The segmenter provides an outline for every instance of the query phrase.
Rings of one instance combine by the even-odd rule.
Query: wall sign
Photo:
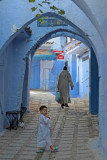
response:
[[[54,54],[55,54],[57,59],[64,59],[64,54],[63,56],[64,51],[62,50],[53,50]]]
[[[37,19],[37,26],[40,27],[46,27],[59,26],[67,26],[67,24],[63,21],[60,19],[59,19],[52,17],[46,17],[48,18],[44,18],[42,22],[39,22]]]

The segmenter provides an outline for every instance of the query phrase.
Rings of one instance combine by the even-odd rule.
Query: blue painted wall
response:
[[[95,114],[95,115],[99,113],[99,106],[98,108],[99,104],[99,82],[98,69],[98,65],[96,57],[93,49],[91,48],[90,63],[90,76],[91,74],[90,79],[90,88],[89,97],[90,95],[89,111],[91,114]]]
[[[33,59],[32,63],[31,76],[30,88],[33,89],[40,89],[40,60]]]
[[[1,21],[0,26],[1,35],[0,42],[0,49],[6,41],[10,36],[10,40],[13,38],[12,42],[8,41],[7,49],[6,46],[2,48],[2,52],[0,52],[0,54],[4,54],[4,58],[5,60],[4,65],[4,69],[1,69],[0,73],[0,77],[3,76],[3,79],[0,80],[1,84],[4,88],[3,89],[3,93],[0,98],[0,102],[2,98],[4,103],[0,104],[3,108],[4,112],[3,117],[1,114],[0,117],[2,119],[0,122],[3,122],[0,126],[2,131],[2,125],[4,128],[4,123],[5,112],[8,111],[13,110],[20,109],[20,104],[26,102],[28,108],[29,81],[29,69],[30,65],[29,62],[27,67],[26,65],[25,58],[30,54],[34,53],[35,49],[43,42],[49,38],[59,35],[62,35],[62,31],[59,30],[59,34],[55,33],[51,36],[49,32],[54,31],[57,29],[66,29],[72,31],[76,33],[77,30],[70,26],[64,27],[47,27],[43,29],[39,28],[37,28],[36,21],[31,24],[30,25],[31,28],[33,32],[32,36],[26,36],[23,31],[18,35],[19,31],[21,30],[15,30],[20,28],[24,24],[30,20],[31,18],[35,16],[35,13],[32,13],[30,9],[32,5],[32,3],[30,6],[28,1],[20,1],[15,0],[9,1],[11,0],[3,1],[4,0],[0,1],[0,17]],[[71,34],[73,36],[73,34],[69,32],[67,34],[65,30],[64,36],[65,35],[69,35]],[[0,93],[2,91],[2,87],[0,87]],[[35,45],[36,41],[37,43],[36,48]],[[2,60],[3,56],[3,55],[0,57]],[[75,39],[77,35],[74,35]],[[14,34],[14,36],[10,35]],[[8,19],[7,17],[8,14]],[[82,33],[81,31],[80,34]]]
[[[26,67],[26,58],[28,58],[30,54],[34,55],[33,54],[38,47],[47,40],[48,40],[49,36],[51,39],[51,35],[49,35],[45,34],[52,30],[56,30],[53,27],[47,30],[47,28],[44,29],[44,33],[40,31],[43,29],[39,28],[37,34],[35,29],[36,25],[36,21],[31,24],[31,28],[34,29],[33,32],[33,34],[31,36],[24,34],[24,32],[19,33],[16,38],[15,35],[8,41],[6,45],[2,50],[0,57],[2,63],[4,63],[4,66],[1,72],[0,73],[0,77],[3,76],[3,81],[1,79],[1,86],[6,88],[3,89],[3,93],[1,96],[2,101],[3,99],[3,103],[1,104],[4,111],[4,114],[2,115],[0,114],[1,121],[0,130],[3,130],[3,128],[7,127],[7,119],[5,115],[6,111],[19,110],[20,110],[20,106],[22,102],[25,105],[27,105],[27,110],[29,107],[29,91],[30,85],[29,81],[30,77],[28,76],[30,72],[29,70],[30,64],[29,62],[28,65],[28,70]],[[41,35],[42,39],[40,39],[39,35]],[[0,88],[1,94],[2,92],[2,88]],[[35,45],[36,41],[38,43]],[[4,99],[5,97],[5,101]]]
[[[83,53],[85,54],[83,55],[79,57],[78,57],[74,54],[69,54],[65,55],[66,59],[67,62],[68,60],[68,69],[72,77],[72,79],[74,84],[74,88],[72,91],[70,88],[70,96],[74,98],[78,97],[82,98],[83,97],[88,97],[89,95],[89,59],[85,60],[87,61],[82,61],[82,58],[88,55],[88,54]],[[77,62],[78,59],[78,64]],[[78,68],[78,73],[77,71]]]
[[[35,16],[35,13],[31,12],[31,10],[32,4],[27,1],[17,0],[19,1],[15,0],[12,0],[10,3],[10,0],[5,0],[7,1],[1,0],[3,1],[0,1],[0,30],[1,35],[0,42],[0,49],[1,47],[10,36],[14,33],[15,33],[16,29],[17,29],[23,26],[23,24],[24,24],[29,20]]]
[[[65,66],[65,61],[61,60],[56,60],[54,63],[53,68],[57,68],[58,73],[58,77],[61,71],[62,71],[64,66]]]
[[[84,54],[86,53],[84,53],[82,56],[78,57],[78,75],[79,89],[79,96],[80,98],[85,97],[89,97],[89,57],[88,59],[84,61],[83,58],[89,55],[89,53]]]
[[[65,61],[58,60],[54,60],[55,59],[57,58],[53,56],[52,57],[53,57],[53,62],[51,57],[52,56],[48,57],[50,56],[45,57],[47,56],[41,56],[43,57],[39,56],[34,56],[32,63],[31,79],[31,81],[30,88],[33,89],[45,89],[43,86],[42,88],[42,84],[40,87],[40,81],[45,83],[46,79],[45,81],[45,76],[43,75],[41,75],[41,80],[40,77],[40,69],[42,73],[43,72],[45,71],[43,71],[46,67],[48,71],[47,75],[48,74],[50,74],[46,76],[48,76],[47,82],[49,84],[47,84],[49,92],[50,91],[56,91],[56,88],[58,76],[63,69],[64,65],[65,65]],[[45,64],[46,61],[46,66],[44,66],[44,68],[41,67],[40,62],[42,63],[43,60]],[[52,68],[49,67],[51,66],[47,66],[47,59],[51,64],[52,62]]]
[[[76,82],[77,72],[77,65],[76,61],[77,59],[76,55],[73,55],[72,53],[71,64],[71,71],[70,69],[71,73],[73,82]],[[70,56],[70,55],[69,54],[69,56]]]
[[[27,107],[27,111],[29,111],[29,94],[30,80],[31,65],[31,55],[29,55],[25,60],[25,69],[23,83],[22,98],[21,104],[26,107]]]
[[[52,77],[53,74],[56,78],[54,83],[49,86],[53,85],[54,86],[53,89],[55,92],[57,88],[56,89],[57,81],[58,77],[61,71],[62,71],[65,64],[65,61],[61,60],[63,61],[59,60],[56,60],[55,62],[54,60],[53,69],[55,68],[57,71],[52,70],[52,72],[50,74],[50,79],[52,83],[52,79],[53,75]],[[51,86],[50,88],[52,88]]]
[[[78,93],[79,95],[78,90],[78,82],[76,82],[77,74],[77,59],[76,55],[72,55],[74,54],[68,56],[71,56],[70,60],[72,61],[69,61],[70,69],[70,74],[72,75],[72,79],[74,84],[74,88],[72,91],[70,88],[70,96],[74,98],[78,97]]]
[[[68,61],[68,70],[71,75],[73,81],[74,87],[74,88],[72,91],[70,86],[70,97],[75,98],[79,96],[78,87],[78,82],[76,82],[77,72],[77,62],[76,55],[70,54],[66,54],[65,56],[65,60]]]

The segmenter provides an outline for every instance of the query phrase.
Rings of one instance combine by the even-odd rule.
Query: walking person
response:
[[[41,114],[39,118],[38,128],[37,141],[37,153],[42,153],[43,151],[42,147],[43,148],[47,146],[49,146],[51,150],[51,152],[56,152],[58,149],[58,147],[54,147],[52,144],[50,136],[50,128],[51,130],[50,123],[50,118],[47,113],[47,107],[44,105],[43,104],[40,108],[40,112]]]
[[[61,107],[64,108],[64,106],[66,107],[70,107],[68,105],[68,103],[71,103],[69,92],[69,84],[71,86],[71,90],[73,90],[74,87],[71,75],[70,74],[67,70],[67,68],[68,67],[64,66],[63,70],[59,75],[57,83],[57,87],[60,93],[60,99]]]

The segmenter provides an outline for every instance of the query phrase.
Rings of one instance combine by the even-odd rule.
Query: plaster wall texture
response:
[[[22,67],[26,69],[23,70],[22,76],[23,75],[21,79],[22,89],[20,93],[19,92],[20,97],[19,95],[20,98],[20,100],[19,103],[20,101],[19,107],[20,109],[20,104],[22,104],[22,106],[27,107],[27,111],[29,111],[29,91],[30,87],[31,73],[31,56],[30,54],[26,60],[27,61],[23,63],[25,63],[25,66]]]
[[[59,60],[45,61],[41,60],[40,63],[40,88],[44,90],[48,90],[52,92],[54,91],[55,92],[57,88],[56,89],[58,76],[62,70],[64,66],[65,62],[64,60]]]
[[[84,13],[85,11],[85,13],[90,20],[91,20],[92,24],[94,24],[94,25],[99,33],[103,41],[105,46],[106,46],[106,50],[107,48],[107,30],[106,32],[107,24],[107,9],[106,11],[107,5],[107,1],[103,0],[102,1],[98,0],[98,1],[87,0],[83,0],[77,1],[79,0],[73,0],[76,5],[77,3],[77,7],[78,5]]]
[[[74,89],[71,94],[72,95],[74,96],[72,97],[84,97],[89,96],[89,60],[87,61],[82,62],[82,58],[86,56],[88,54],[84,53],[84,52],[88,50],[87,46],[82,43],[81,44],[70,50],[65,54],[65,61],[68,61],[68,66],[70,73],[71,73],[74,84]],[[81,55],[81,57],[78,56]]]
[[[61,41],[61,37],[56,37],[58,38],[55,38],[53,46],[52,44],[52,49],[55,50],[62,50],[62,48],[61,43],[62,45]]]
[[[2,131],[4,120],[4,115],[3,114],[4,110],[3,105],[4,105],[3,92],[3,86],[4,85],[0,85],[0,92],[1,90],[0,95],[0,127],[1,125],[0,129],[0,133]],[[4,76],[2,75],[4,75],[2,67],[4,66],[2,64],[0,67],[0,76],[1,74],[0,82],[3,84],[4,79],[3,78]]]
[[[74,24],[78,24],[78,27],[82,29],[87,35],[89,35],[91,40],[95,42],[93,43],[97,43],[93,45],[95,45],[95,47],[98,43],[98,41],[100,42],[98,38],[98,37],[97,33],[98,34],[94,27],[89,20],[81,10],[72,2],[68,3],[72,5],[70,6],[71,5],[67,6],[65,7],[67,7],[67,11],[65,17],[70,20],[72,19],[72,21]],[[8,22],[12,24],[10,26],[15,25],[13,24],[12,23],[12,18],[15,19],[13,15],[12,14],[8,14],[11,12],[7,13],[8,15],[9,18],[10,16],[11,21]],[[3,37],[7,37],[7,35],[9,34],[9,30],[8,30],[8,34],[6,32],[7,32],[7,29],[4,27],[0,27],[5,29],[2,29],[6,31],[3,31],[2,36],[5,32],[6,35],[6,36],[4,35]],[[23,25],[24,23],[24,22],[28,20],[28,17],[24,15],[24,16],[21,15],[21,17],[24,17],[23,20]],[[21,24],[22,20],[22,19],[18,18],[20,17],[20,15],[19,13],[17,18],[16,16],[17,21],[17,25],[19,22],[18,22],[19,20]],[[25,3],[25,6],[23,3],[24,9],[22,10],[26,10],[26,8],[28,4]],[[14,7],[14,2],[12,7],[14,8],[16,5],[16,3]],[[97,39],[93,39],[95,38],[95,35],[97,35]],[[62,3],[63,5],[63,2],[59,5],[63,8],[61,5]],[[28,12],[31,14],[30,9]],[[3,8],[6,4],[7,7],[6,3],[4,6],[3,4]],[[3,41],[2,39],[2,43],[3,45]],[[78,12],[75,11],[79,10],[78,11]],[[22,13],[21,10],[20,13]],[[11,9],[10,5],[9,6]],[[17,7],[16,10],[17,12]],[[32,15],[34,14],[33,12]],[[98,59],[98,54],[97,57]],[[18,3],[20,3],[19,1]],[[9,28],[9,26],[7,27]],[[91,27],[91,31],[90,29]],[[70,16],[71,15],[73,16]],[[11,34],[11,31],[10,32]],[[97,52],[96,53],[97,55]]]
[[[78,78],[79,76],[79,97],[89,97],[89,59],[85,61],[82,61],[83,55],[80,59],[79,57],[79,64],[78,68],[79,66],[78,70],[79,68],[79,73],[77,74],[79,74]]]
[[[31,83],[30,88],[33,89],[40,89],[40,60],[37,60],[33,59],[32,63],[31,76],[31,80],[30,85]]]
[[[42,30],[38,30],[38,35],[37,35],[35,30],[33,31],[35,31],[33,35],[29,38],[29,41],[27,41],[27,38],[23,36],[25,35],[20,35],[16,38],[12,40],[11,44],[5,49],[3,56],[5,56],[5,64],[4,75],[4,79],[6,84],[5,85],[4,93],[5,101],[3,106],[7,106],[5,109],[5,111],[13,110],[14,108],[16,109],[20,109],[20,106],[22,99],[23,83],[25,74],[26,62],[26,57],[27,59],[29,57],[28,51],[33,54],[35,49],[35,48],[30,51],[30,48],[35,44],[35,40],[36,42],[38,41],[40,37],[40,32],[43,36],[46,34],[41,33],[41,31]],[[36,26],[34,22],[34,27]],[[47,29],[45,31],[47,34]],[[27,54],[27,57],[26,56]]]
[[[76,78],[77,74],[76,69],[77,65],[76,67],[76,59],[75,55],[69,54],[65,54],[65,61],[69,62],[68,63],[68,70],[72,77],[73,82],[74,86],[74,88],[75,89],[71,90],[71,86],[69,90],[70,94],[70,98],[71,97],[75,98],[78,97],[78,83],[76,82]]]
[[[8,106],[9,110],[13,108],[13,101],[17,109],[19,106],[21,97],[19,96],[22,91],[20,87],[22,87],[24,75],[25,65],[23,60],[22,60],[25,55],[30,49],[36,42],[50,31],[55,30],[55,27],[41,29],[41,28],[37,29],[35,23],[33,23],[30,25],[32,29],[35,36],[31,35],[33,39],[30,39],[28,46],[24,40],[22,43],[17,43],[17,48],[15,48],[15,44],[13,42],[10,45],[8,40],[9,47],[5,49],[5,43],[14,32],[15,26],[22,29],[24,24],[33,18],[36,13],[32,13],[29,9],[34,5],[30,4],[26,1],[16,0],[8,1],[0,1],[0,36],[1,34],[0,43],[0,55],[4,53],[5,55],[5,72],[1,70],[1,74],[4,73],[4,79],[1,84],[2,86],[4,82],[5,89],[10,88],[6,94],[5,90],[3,96],[6,98],[4,102],[4,106]],[[60,7],[66,11],[64,17],[74,24],[72,25],[89,41],[95,52],[98,61],[99,71],[99,78],[100,76],[99,85],[99,112],[100,134],[100,142],[104,150],[107,144],[104,140],[107,135],[107,108],[105,104],[107,104],[107,84],[106,86],[107,78],[107,74],[106,70],[107,66],[106,59],[107,61],[107,29],[106,31],[107,25],[107,1],[105,0],[100,1],[100,0],[93,1],[91,0],[79,0],[81,1],[73,0],[74,1],[68,0],[67,4],[64,0],[60,0],[53,3],[57,3]],[[15,80],[18,85],[16,86],[12,79],[15,78]],[[15,95],[11,96],[13,93],[12,92],[15,88]],[[51,11],[47,8],[45,8],[45,12]],[[8,78],[8,84],[5,83]],[[15,35],[19,35],[16,32]],[[57,37],[57,34],[53,35]],[[21,31],[20,29],[18,33]],[[0,57],[0,59],[4,57]],[[6,95],[10,95],[9,97]],[[28,25],[29,23],[25,24]],[[64,27],[67,28],[69,27]],[[19,49],[18,47],[19,44]],[[11,71],[13,72],[8,72]]]

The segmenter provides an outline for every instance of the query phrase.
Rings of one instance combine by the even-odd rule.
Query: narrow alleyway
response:
[[[72,103],[71,103],[69,108],[61,109],[60,105],[55,102],[55,96],[48,92],[32,91],[31,90],[30,107],[30,113],[26,113],[23,119],[25,123],[24,129],[19,127],[17,130],[6,130],[6,132],[0,138],[0,160],[96,160],[96,156],[95,155],[92,151],[89,146],[89,141],[98,137],[98,121],[97,116],[90,116],[88,113],[89,108],[88,99],[72,99]],[[55,153],[51,153],[49,148],[47,147],[44,152],[44,153],[37,154],[36,151],[36,142],[37,128],[38,118],[40,114],[39,112],[39,108],[41,104],[44,104],[48,106],[48,111],[51,118],[51,122],[52,130],[51,136],[54,146],[59,146],[59,151]]]

